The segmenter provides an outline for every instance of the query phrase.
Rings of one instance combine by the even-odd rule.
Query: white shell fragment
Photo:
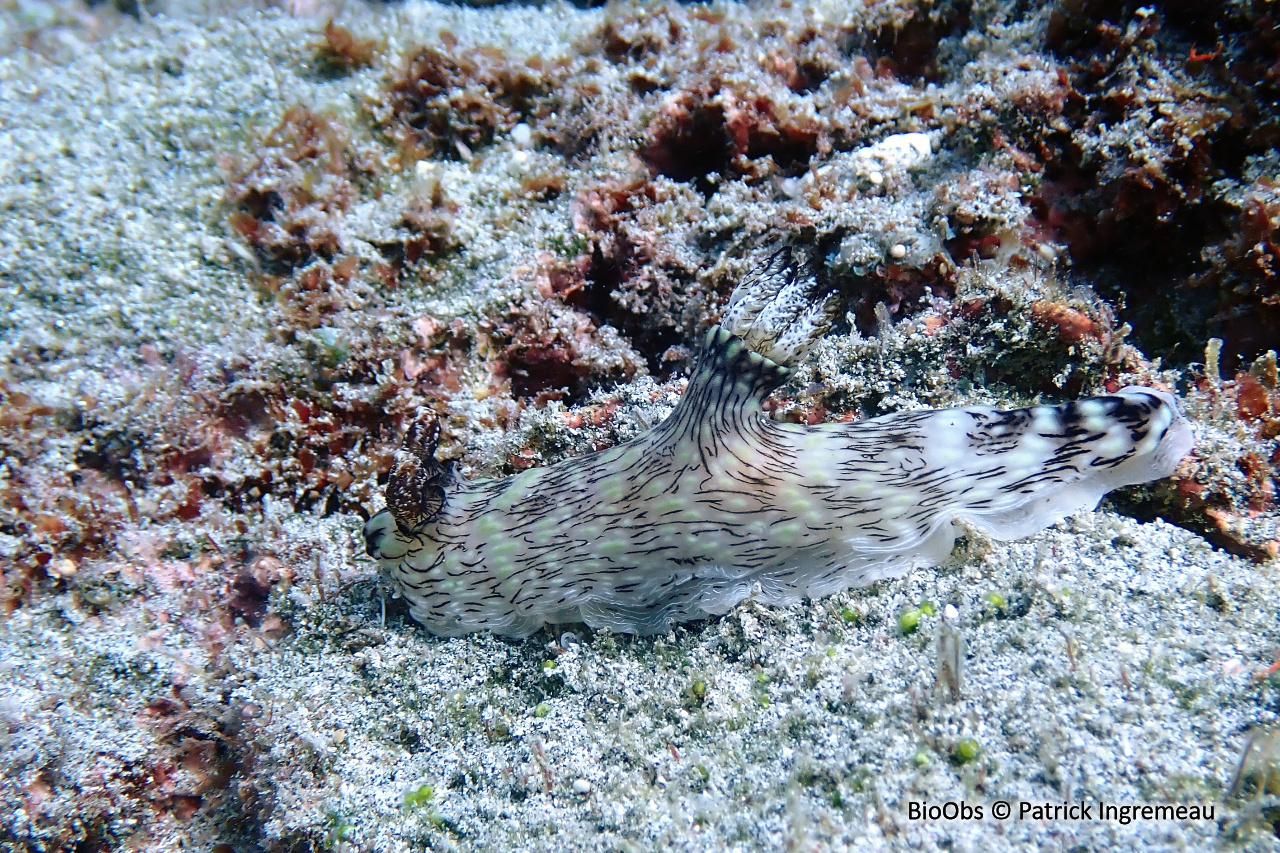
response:
[[[882,183],[885,173],[898,170],[907,170],[921,165],[933,157],[932,143],[926,133],[913,132],[889,136],[870,146],[853,152],[853,166],[856,174],[874,184]]]

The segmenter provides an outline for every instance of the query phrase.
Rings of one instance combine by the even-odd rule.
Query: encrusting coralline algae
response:
[[[1192,430],[1167,392],[1127,387],[1114,396],[1005,412],[986,407],[896,414],[858,423],[810,427],[774,422],[764,417],[763,402],[829,325],[831,299],[815,299],[816,281],[785,248],[775,252],[737,286],[724,316],[704,337],[702,353],[683,399],[668,419],[626,444],[498,481],[460,482],[433,459],[439,428],[433,415],[415,425],[388,484],[388,506],[365,525],[366,545],[410,602],[412,615],[436,634],[457,635],[487,629],[503,635],[528,636],[548,622],[578,622],[628,633],[656,634],[679,622],[725,612],[750,595],[767,604],[789,605],[941,562],[953,547],[961,522],[1002,540],[1026,536],[1080,509],[1091,508],[1111,489],[1169,476],[1193,445]]]

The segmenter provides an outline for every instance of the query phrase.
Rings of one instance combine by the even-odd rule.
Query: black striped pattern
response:
[[[963,520],[1003,539],[1026,535],[1096,501],[1119,485],[1167,476],[1192,443],[1189,429],[1170,396],[1146,389],[1128,389],[1115,396],[1007,412],[984,408],[903,413],[854,424],[829,424],[811,428],[773,422],[764,416],[762,401],[788,376],[789,369],[751,350],[741,338],[718,326],[709,331],[687,391],[670,418],[627,444],[497,481],[450,484],[436,515],[399,513],[421,523],[409,534],[399,529],[385,510],[365,525],[368,546],[406,595],[415,618],[440,635],[485,631],[524,637],[547,623],[578,621],[629,633],[660,633],[676,622],[724,612],[749,595],[780,605],[870,582],[945,559],[956,537],[955,521]]]

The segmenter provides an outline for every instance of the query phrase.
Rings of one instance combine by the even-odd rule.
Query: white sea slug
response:
[[[740,283],[720,324],[710,327],[685,394],[669,418],[628,443],[499,480],[463,482],[433,459],[439,425],[430,418],[411,427],[387,488],[388,506],[364,526],[367,546],[407,599],[413,616],[435,634],[454,636],[481,630],[524,637],[548,623],[578,622],[626,633],[653,634],[679,622],[726,612],[750,595],[765,603],[785,605],[904,574],[915,566],[935,565],[949,554],[962,522],[1000,540],[1027,536],[1081,509],[1093,507],[1110,489],[1168,476],[1193,444],[1192,432],[1171,395],[1147,388],[1126,388],[1116,395],[1010,411],[982,407],[894,414],[857,423],[803,426],[769,420],[761,405],[829,324],[829,300],[815,300],[813,277],[783,248]]]

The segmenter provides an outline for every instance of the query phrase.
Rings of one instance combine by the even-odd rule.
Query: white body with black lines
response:
[[[481,630],[522,638],[548,623],[576,622],[639,635],[664,631],[674,623],[726,612],[749,595],[769,604],[788,604],[867,584],[946,559],[962,522],[1001,540],[1025,537],[1079,510],[1093,508],[1104,494],[1118,487],[1167,477],[1194,444],[1192,432],[1171,394],[1147,388],[1127,388],[1114,395],[1007,412],[984,407],[893,414],[861,422],[808,427],[769,420],[762,404],[828,326],[829,303],[813,300],[814,285],[783,248],[740,283],[720,324],[709,330],[682,401],[666,420],[628,443],[500,480],[461,482],[433,460],[439,425],[430,419],[411,428],[388,487],[388,507],[365,524],[366,545],[405,596],[413,616],[435,634],[454,636]]]

